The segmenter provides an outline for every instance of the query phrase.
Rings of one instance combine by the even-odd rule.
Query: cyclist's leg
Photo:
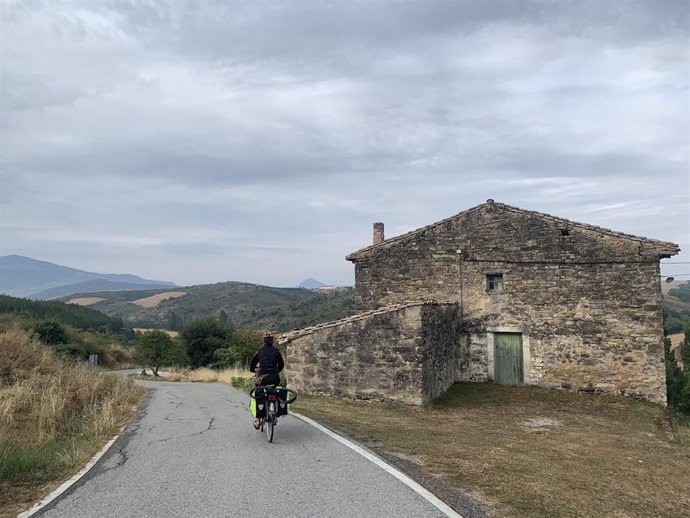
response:
[[[260,413],[259,405],[260,405],[259,401],[255,398],[251,401],[254,412],[254,417],[253,425],[256,430],[260,430],[262,425],[263,418],[257,415]],[[257,376],[255,379],[255,388],[264,384],[261,377]],[[265,405],[265,401],[261,400],[264,406],[264,413],[266,409]]]

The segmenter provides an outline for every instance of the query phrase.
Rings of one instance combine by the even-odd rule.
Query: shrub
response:
[[[237,365],[247,365],[249,361],[255,352],[261,345],[261,336],[259,331],[252,329],[241,329],[234,332],[230,338],[226,348],[219,349],[214,352],[214,358],[218,367],[227,368]]]
[[[215,350],[225,347],[228,336],[227,329],[220,323],[212,317],[196,319],[185,326],[180,333],[185,345],[190,361],[192,367],[200,367],[209,365],[213,362]]]
[[[34,330],[39,339],[46,345],[55,345],[67,343],[68,339],[66,329],[55,320],[45,320],[40,322],[36,325]]]

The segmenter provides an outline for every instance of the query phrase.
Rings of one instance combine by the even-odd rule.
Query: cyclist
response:
[[[278,385],[280,381],[279,373],[284,369],[284,361],[280,352],[273,344],[273,334],[269,331],[264,331],[261,335],[263,346],[257,350],[251,359],[249,368],[251,372],[255,372],[255,386],[268,385]],[[261,423],[260,418],[256,418],[254,422],[254,427],[259,430]]]

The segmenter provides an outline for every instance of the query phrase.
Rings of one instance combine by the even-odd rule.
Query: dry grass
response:
[[[216,370],[208,368],[188,369],[183,369],[173,368],[167,371],[166,376],[166,380],[171,381],[194,382],[217,382],[234,386],[245,386],[245,380],[253,381],[253,374],[247,370],[239,367],[234,367],[220,370]]]
[[[71,304],[76,304],[82,306],[87,306],[95,304],[104,300],[104,298],[92,297],[83,297],[79,298],[74,298],[67,301]]]
[[[674,356],[676,360],[677,365],[682,369],[684,368],[681,354],[681,350],[679,346],[683,341],[685,337],[685,333],[679,333],[675,334],[667,335],[671,342],[671,351],[673,351]]]
[[[166,300],[183,297],[188,293],[185,292],[171,291],[158,294],[133,301],[131,303],[147,308],[151,308],[155,307],[162,302]]]
[[[144,390],[123,377],[100,374],[84,364],[68,364],[58,359],[52,350],[33,341],[25,331],[14,328],[0,334],[0,514],[18,510],[52,488],[65,476],[76,470],[132,416],[134,406],[143,395]]]
[[[671,341],[671,348],[672,350],[676,348],[684,339],[684,333],[678,333],[674,334],[668,335],[668,337]]]
[[[408,459],[416,459],[424,470],[437,476],[448,485],[484,495],[493,501],[494,516],[591,517],[610,516],[619,517],[640,516],[671,517],[690,516],[690,428],[681,429],[683,440],[674,437],[664,409],[654,405],[629,400],[581,395],[532,387],[511,387],[486,384],[456,384],[443,401],[427,409],[389,403],[343,400],[333,398],[301,395],[294,409],[315,418],[372,446]]]
[[[145,333],[153,331],[160,331],[164,333],[165,333],[172,338],[176,338],[180,335],[178,331],[169,330],[165,329],[145,328],[133,328],[133,331],[137,333]]]

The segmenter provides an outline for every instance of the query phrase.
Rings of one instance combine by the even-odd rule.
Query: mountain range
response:
[[[163,281],[150,280],[131,274],[107,274],[85,271],[27,257],[16,255],[0,256],[0,293],[20,297],[25,297],[39,299],[46,299],[64,297],[76,293],[82,293],[95,291],[144,290],[175,287],[175,283]]]

